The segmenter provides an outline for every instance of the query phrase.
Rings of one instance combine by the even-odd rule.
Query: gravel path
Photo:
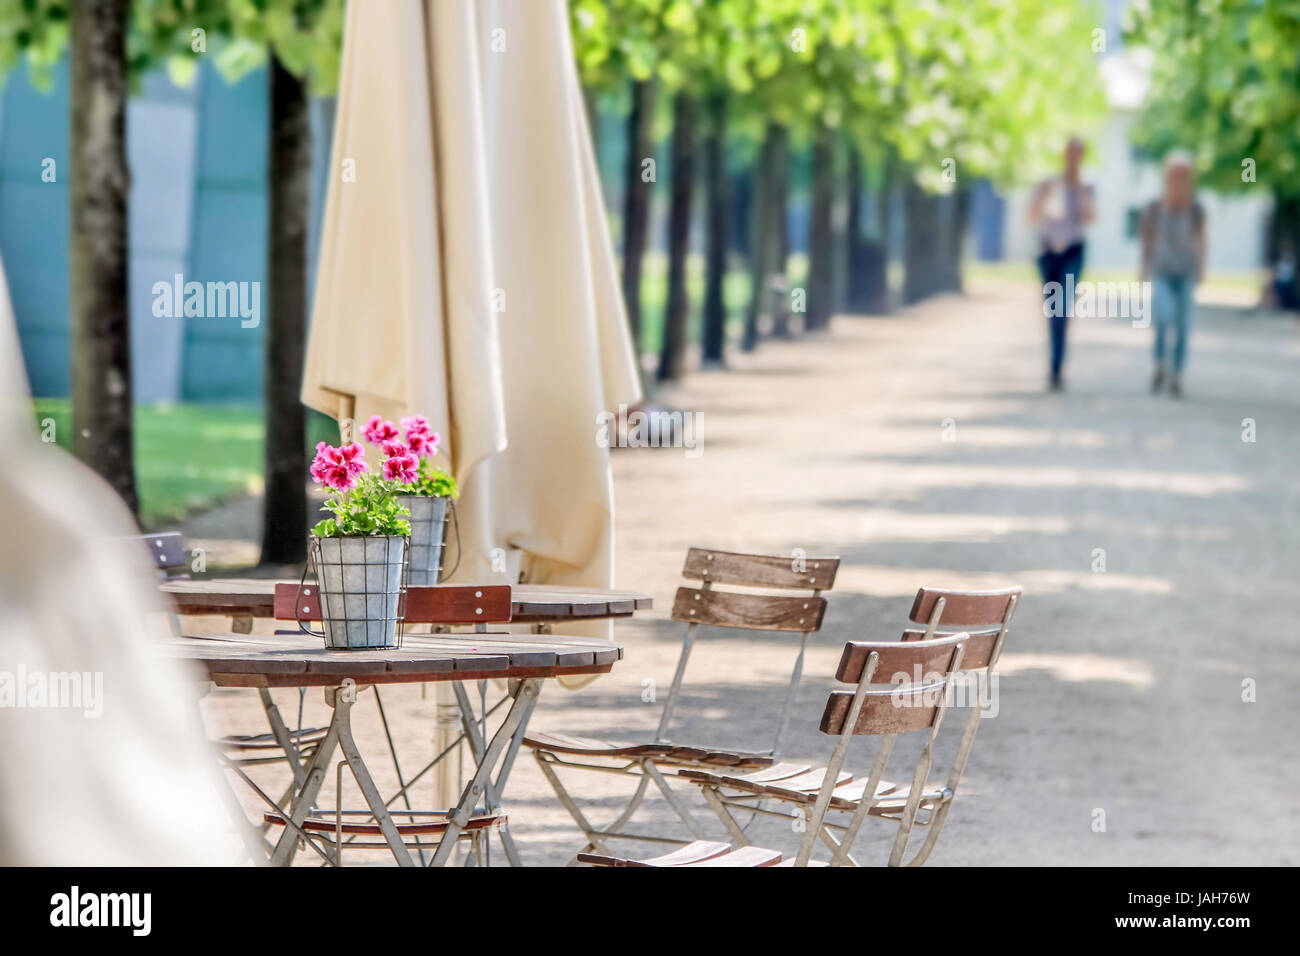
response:
[[[835,553],[844,559],[822,633],[812,643],[787,755],[825,759],[830,743],[814,729],[842,642],[852,638],[894,639],[918,585],[995,586],[1019,582],[1027,591],[1001,665],[997,719],[985,720],[934,864],[1295,864],[1300,862],[1300,749],[1293,729],[1300,714],[1294,616],[1300,420],[1295,385],[1300,346],[1294,321],[1220,309],[1199,311],[1183,401],[1148,392],[1150,332],[1117,320],[1076,320],[1063,395],[1044,393],[1045,342],[1032,286],[988,285],[887,318],[839,318],[825,337],[765,345],[730,371],[695,373],[666,400],[703,415],[703,455],[689,458],[681,449],[623,450],[615,455],[619,582],[654,592],[657,608],[644,619],[616,626],[628,654],[615,673],[578,693],[547,687],[532,726],[631,739],[654,728],[658,708],[641,700],[646,680],[668,688],[681,630],[666,620],[686,547],[694,544],[745,551]],[[789,638],[705,636],[696,649],[674,739],[757,748],[768,743],[795,650]],[[513,831],[530,863],[563,863],[582,841],[526,753],[511,780],[508,803]],[[410,766],[431,752],[432,694],[402,687],[384,692]],[[253,694],[220,690],[206,700],[214,728],[259,726]],[[597,818],[613,815],[628,787],[616,777],[569,775]],[[754,842],[792,848],[798,836],[782,821],[762,821]],[[859,842],[859,859],[884,862],[887,828],[879,825]],[[363,746],[383,747],[372,704],[359,707]],[[637,822],[648,832],[669,824],[660,799]],[[324,718],[321,694],[308,693],[308,720]],[[1253,420],[1256,441],[1242,441],[1245,419]],[[722,833],[701,801],[701,823]]]

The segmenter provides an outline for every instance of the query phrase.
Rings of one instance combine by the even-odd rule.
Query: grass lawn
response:
[[[147,527],[153,527],[240,494],[260,491],[263,485],[262,470],[263,423],[259,406],[225,406],[186,404],[138,405],[135,411],[136,468],[141,504],[141,521]],[[71,402],[65,399],[35,399],[34,410],[39,429],[47,419],[53,419],[56,442],[65,448],[71,446]],[[337,440],[337,430],[332,420],[311,412],[308,427],[310,449],[320,440]]]
[[[661,347],[667,296],[668,257],[663,251],[650,251],[644,256],[641,294],[642,316],[642,335],[641,350],[643,354],[658,354]],[[739,338],[750,298],[750,278],[747,266],[733,258],[724,279],[724,301],[726,306],[728,334],[732,339]],[[705,256],[692,254],[687,257],[686,279],[689,304],[687,338],[689,342],[698,342],[701,337],[701,318],[705,289]],[[801,286],[807,271],[806,256],[794,253],[787,264],[791,286]]]

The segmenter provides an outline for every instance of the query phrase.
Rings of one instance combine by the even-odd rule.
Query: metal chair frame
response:
[[[933,746],[946,711],[950,679],[959,672],[966,650],[967,634],[957,633],[907,645],[850,642],[845,649],[846,661],[851,651],[868,653],[846,714],[834,706],[843,695],[831,694],[822,721],[823,731],[839,722],[836,742],[797,854],[793,860],[782,862],[778,852],[751,846],[727,808],[720,813],[736,841],[736,848],[699,840],[678,853],[646,861],[583,853],[581,862],[606,866],[714,866],[813,865],[812,852],[819,839],[833,851],[830,865],[856,864],[848,854],[861,823],[878,801],[895,788],[882,779],[898,736],[908,733],[926,732],[926,742],[916,762],[907,799],[897,816],[898,828],[889,861],[891,866],[901,863],[923,796],[923,788],[932,763]],[[840,774],[854,736],[875,735],[881,738],[858,805],[840,840],[823,824],[835,790],[853,779]],[[935,670],[881,690],[882,656],[896,668],[926,665]],[[902,721],[893,713],[898,707],[924,707],[926,723]],[[869,702],[874,705],[868,715],[862,712]]]
[[[846,821],[828,818],[835,789],[845,783],[837,779],[848,745],[843,733],[827,767],[825,778],[812,811],[800,804],[808,818],[808,828],[794,865],[807,865],[818,838],[832,850],[831,865],[857,865],[849,853],[867,815],[899,821],[899,832],[889,864],[900,866],[913,826],[926,826],[928,833],[922,846],[906,866],[922,866],[931,854],[946,821],[971,752],[981,716],[979,707],[971,706],[944,786],[927,796],[924,787],[932,759],[932,748],[944,710],[939,712],[914,777],[907,804],[899,813],[873,812],[879,800],[889,798],[888,792],[876,793],[880,780],[874,769],[861,799]],[[986,683],[991,680],[1022,593],[1018,587],[996,592],[967,592],[922,588],[913,604],[913,621],[927,592],[936,595],[924,631],[905,631],[903,641],[932,640],[959,635],[968,639],[994,636],[988,659],[982,670]],[[731,811],[737,809],[788,819],[788,813],[755,805],[771,796],[724,792],[725,787],[694,780],[736,844],[747,845],[748,838]],[[944,626],[943,615],[951,599],[1006,595],[1006,606],[995,632],[991,628],[971,632],[968,622],[963,622],[964,631],[940,630]],[[893,738],[882,742],[880,754],[887,761]],[[960,659],[953,665],[953,673],[977,673],[977,669],[960,670]],[[929,804],[927,817],[917,817],[923,801]],[[859,681],[859,694],[864,693],[864,683]],[[863,682],[868,676],[864,668]]]
[[[585,834],[587,842],[579,854],[595,849],[610,854],[606,841],[616,839],[677,845],[704,838],[705,834],[683,797],[673,790],[660,767],[714,767],[718,764],[651,753],[628,758],[598,757],[589,758],[606,762],[593,763],[532,744],[535,759],[562,805]],[[606,826],[597,826],[589,819],[555,772],[558,767],[639,778],[636,788],[624,809]],[[628,832],[623,829],[643,803],[652,782],[690,834],[687,838]],[[815,629],[791,632],[799,634],[799,644],[771,748],[748,753],[757,758],[777,758],[792,714],[803,672],[809,636],[820,628],[820,618]],[[700,623],[682,621],[687,624],[673,678],[652,743],[673,746],[668,734]],[[822,570],[824,586],[785,585],[759,581],[743,582],[733,578],[720,582],[742,587],[767,588],[801,592],[816,600],[832,586],[839,558],[808,558],[802,560],[816,571],[825,562],[831,563],[829,574]],[[699,592],[710,593],[714,583],[707,570],[696,574],[691,571],[692,559],[702,555],[709,561],[716,552],[692,548],[689,552],[682,576],[700,581]],[[770,556],[729,554],[725,557],[792,564],[791,559]],[[745,626],[715,624],[711,625],[745,630]],[[568,864],[579,862],[577,853]],[[743,595],[748,592],[723,592]]]

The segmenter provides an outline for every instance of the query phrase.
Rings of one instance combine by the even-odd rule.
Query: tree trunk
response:
[[[939,288],[935,255],[939,242],[937,215],[938,209],[937,197],[927,193],[909,176],[904,195],[905,234],[904,241],[904,277],[903,304],[908,305],[933,295]]]
[[[945,254],[944,258],[945,272],[944,291],[960,293],[963,289],[962,258],[969,221],[970,191],[967,186],[959,186],[952,196],[952,220],[950,228],[944,238]]]
[[[775,187],[773,163],[780,127],[773,123],[769,123],[754,167],[750,200],[750,229],[749,254],[750,298],[747,306],[742,341],[743,351],[751,351],[756,347],[759,336],[759,320],[765,307],[767,290],[767,276],[771,259],[772,205],[768,197]]]
[[[1273,213],[1268,221],[1265,252],[1267,265],[1271,267],[1276,265],[1281,255],[1288,249],[1293,256],[1300,256],[1300,197],[1287,196],[1275,191]]]
[[[679,379],[684,369],[687,315],[689,310],[686,283],[686,267],[689,250],[695,151],[695,100],[685,92],[675,95],[673,107],[672,184],[669,218],[669,254],[667,305],[664,319],[663,338],[657,377],[660,382]]]
[[[847,211],[845,230],[845,241],[847,249],[847,274],[845,307],[851,311],[859,311],[864,297],[861,285],[864,277],[862,273],[863,259],[866,238],[863,234],[861,207],[863,199],[863,163],[861,153],[857,146],[851,143],[847,147],[846,181]]]
[[[655,91],[653,81],[633,81],[631,92],[631,104],[626,127],[627,146],[624,167],[623,234],[622,286],[633,346],[640,370],[641,346],[641,285],[643,258],[647,243],[651,183],[643,182],[643,161],[650,158],[653,151],[653,122]]]
[[[881,181],[876,204],[876,238],[872,241],[875,247],[871,275],[868,286],[867,312],[883,314],[891,310],[891,302],[888,271],[891,253],[894,221],[894,204],[899,168],[897,157],[891,150],[886,152],[883,164]]]
[[[729,204],[726,150],[727,97],[725,90],[717,90],[710,99],[710,127],[704,149],[708,185],[707,252],[702,341],[702,361],[706,364],[722,364],[724,360],[726,318],[725,287],[728,247],[728,222]]]
[[[848,169],[849,214],[846,227],[848,254],[847,309],[855,314],[877,314],[887,311],[887,245],[884,239],[888,234],[888,206],[890,195],[887,183],[883,183],[877,199],[877,238],[866,235],[862,217],[864,171],[861,152],[854,146],[850,151]]]
[[[811,214],[808,249],[808,266],[806,327],[810,330],[823,330],[828,327],[833,309],[834,287],[834,248],[832,219],[834,191],[834,143],[832,131],[823,125],[817,131],[813,147]]]
[[[788,128],[780,127],[773,159],[773,188],[770,195],[772,227],[769,240],[772,246],[767,294],[771,306],[772,334],[777,337],[788,337],[790,333],[790,321],[791,299],[788,278],[788,263],[791,250],[788,224],[791,165]]]
[[[76,455],[107,481],[135,514],[140,511],[134,469],[133,416],[128,287],[129,259],[128,228],[129,172],[126,159],[125,116],[127,96],[126,37],[130,0],[107,0],[97,3],[75,3],[70,6],[71,118],[71,169],[70,208],[72,447]],[[183,312],[183,303],[178,303],[177,322]]]
[[[302,81],[288,72],[274,55],[270,58],[269,213],[269,318],[265,333],[265,486],[261,561],[265,563],[295,563],[304,560],[307,524],[305,412],[300,400],[307,298],[307,245],[311,160],[311,138],[308,94]]]

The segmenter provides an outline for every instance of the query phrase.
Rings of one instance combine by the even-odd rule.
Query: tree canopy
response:
[[[1149,0],[1135,8],[1128,35],[1131,41],[1148,47],[1152,55],[1150,95],[1135,133],[1135,142],[1155,155],[1176,147],[1191,150],[1205,182],[1220,190],[1242,189],[1255,182],[1266,183],[1280,196],[1300,197],[1300,177],[1296,176],[1300,153],[1300,4],[1297,0]]]

